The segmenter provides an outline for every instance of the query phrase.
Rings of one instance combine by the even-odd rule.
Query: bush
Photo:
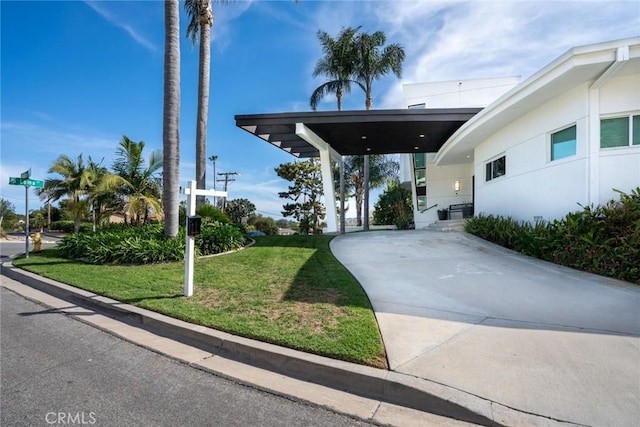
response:
[[[60,231],[66,233],[74,233],[74,220],[60,220],[51,222],[50,226],[50,230],[55,231]],[[82,222],[80,228],[80,232],[92,229],[92,224],[90,223]]]
[[[227,215],[217,208],[210,204],[203,204],[196,210],[196,214],[201,216],[203,218],[207,218],[216,221],[224,223],[231,223],[231,219]]]
[[[627,194],[620,192],[620,200],[595,207],[584,207],[582,211],[567,214],[563,219],[550,222],[540,222],[533,225],[524,222],[520,223],[510,218],[479,215],[467,221],[465,230],[485,239],[522,253],[572,268],[640,284],[640,187]]]
[[[199,251],[199,255],[207,255],[225,252],[241,248],[244,244],[245,238],[245,233],[237,227],[233,225],[204,219],[201,230],[201,234],[195,237],[195,244]]]
[[[388,184],[387,189],[379,197],[379,201],[374,205],[373,220],[374,224],[393,224],[400,230],[410,228],[413,220],[412,196],[411,191],[400,186],[399,182],[395,181]]]
[[[68,258],[85,260],[93,264],[140,264],[175,261],[183,260],[185,247],[185,229],[181,226],[177,237],[171,238],[164,238],[163,224],[150,224],[142,226],[136,226],[120,224],[112,224],[94,232],[83,232],[69,235],[62,239],[58,246],[61,253]],[[202,228],[202,234],[196,237],[196,254],[210,254],[223,252],[241,247],[244,242],[244,233],[233,226],[205,219]]]

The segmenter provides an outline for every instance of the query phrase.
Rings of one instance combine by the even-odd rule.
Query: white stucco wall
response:
[[[518,220],[533,221],[536,216],[548,220],[563,217],[566,213],[582,209],[579,205],[600,204],[617,197],[612,188],[628,191],[640,185],[640,146],[605,149],[599,149],[599,117],[627,113],[640,112],[640,80],[637,75],[610,80],[598,91],[590,90],[588,82],[526,113],[479,144],[474,152],[474,169],[476,177],[476,198],[475,213],[510,216]],[[550,136],[554,131],[576,124],[577,138],[576,155],[555,161],[550,161]],[[486,182],[485,177],[485,163],[506,154],[506,175]],[[590,178],[595,172],[597,191],[590,191]],[[596,154],[590,159],[590,152]],[[594,95],[598,99],[590,101]]]
[[[427,154],[426,178],[427,186],[427,207],[437,204],[438,206],[421,213],[415,209],[416,195],[414,191],[414,220],[416,229],[421,229],[438,220],[437,210],[442,209],[446,209],[452,204],[458,204],[472,201],[472,180],[473,168],[472,163],[446,166],[436,166],[434,163],[435,154]],[[454,188],[455,179],[460,181],[460,191],[456,192]]]

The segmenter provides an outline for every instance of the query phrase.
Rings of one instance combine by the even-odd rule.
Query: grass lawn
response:
[[[193,323],[204,325],[238,335],[334,358],[382,368],[388,368],[381,338],[370,302],[359,284],[343,266],[334,258],[329,249],[329,243],[333,236],[271,236],[257,237],[254,246],[232,254],[195,260],[194,295],[189,298],[183,297],[184,267],[183,262],[129,266],[92,265],[61,258],[55,248],[14,260],[14,265],[41,275],[124,302],[158,312]]]

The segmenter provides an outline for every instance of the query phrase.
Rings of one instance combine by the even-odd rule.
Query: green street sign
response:
[[[9,184],[12,185],[17,185],[30,186],[38,188],[43,188],[44,184],[43,180],[26,179],[14,177],[10,177],[9,180]]]

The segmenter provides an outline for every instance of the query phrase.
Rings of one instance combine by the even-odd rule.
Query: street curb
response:
[[[325,386],[360,396],[467,422],[485,426],[502,426],[494,418],[493,402],[448,386],[408,375],[332,359],[242,337],[186,322],[73,287],[17,268],[9,262],[4,262],[0,271],[2,275],[64,300],[98,309],[102,313],[134,325],[139,325],[155,333],[225,358],[245,363],[301,380]]]

